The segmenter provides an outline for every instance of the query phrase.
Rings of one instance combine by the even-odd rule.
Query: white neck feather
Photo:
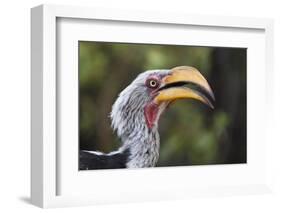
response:
[[[158,160],[159,156],[160,140],[159,135],[157,131],[157,127],[155,127],[148,131],[147,128],[145,131],[137,133],[134,138],[127,138],[123,145],[120,149],[120,151],[124,150],[129,149],[129,158],[127,164],[127,168],[136,168],[151,167],[155,166]]]

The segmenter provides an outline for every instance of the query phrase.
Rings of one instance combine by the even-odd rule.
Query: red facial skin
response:
[[[153,126],[157,118],[158,113],[159,109],[159,105],[153,102],[153,98],[155,95],[158,88],[159,88],[161,79],[157,76],[151,76],[147,79],[146,84],[147,88],[149,89],[151,98],[151,102],[146,105],[144,109],[145,119],[146,119],[146,123],[149,129],[151,129]],[[150,85],[150,81],[154,81],[157,83],[155,87],[153,87]]]
[[[153,126],[157,117],[158,112],[159,108],[158,105],[152,102],[148,104],[147,104],[144,109],[145,119],[146,117],[146,123],[149,129],[151,129]]]

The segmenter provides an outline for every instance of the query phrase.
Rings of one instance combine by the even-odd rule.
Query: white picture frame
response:
[[[273,69],[273,21],[269,19],[206,16],[200,15],[155,13],[146,11],[128,11],[68,6],[43,5],[31,9],[31,23],[32,89],[32,116],[31,121],[32,125],[31,162],[31,200],[33,204],[42,207],[51,207],[85,205],[101,203],[173,199],[190,197],[262,193],[271,191],[271,175],[269,162],[265,159],[270,154],[265,151],[270,144],[268,133],[272,128],[270,120],[272,115],[264,110],[271,107],[271,99],[270,91],[272,87]],[[92,185],[78,185],[80,181],[88,184],[93,176],[89,173],[84,173],[82,178],[75,181],[75,177],[69,177],[69,182],[65,184],[67,192],[78,191],[80,193],[60,193],[59,185],[67,181],[59,176],[64,164],[59,164],[60,154],[57,143],[58,135],[57,123],[58,119],[58,93],[60,82],[57,78],[59,42],[58,38],[62,19],[71,21],[76,20],[93,20],[110,21],[121,26],[125,23],[132,23],[145,25],[151,24],[167,28],[175,26],[196,26],[202,29],[220,30],[229,32],[238,31],[260,32],[255,44],[254,40],[251,46],[260,45],[259,62],[261,67],[250,66],[249,69],[259,69],[256,79],[251,75],[247,77],[250,84],[248,91],[249,101],[248,110],[253,111],[247,126],[258,132],[257,140],[261,140],[257,146],[249,146],[252,158],[247,166],[240,165],[229,167],[206,167],[202,169],[188,169],[192,184],[181,187],[161,181],[152,187],[152,191],[147,195],[145,185],[140,184],[139,188],[131,189],[132,178],[147,177],[154,179],[163,174],[163,170],[155,169],[134,170],[124,176],[124,171],[101,173],[94,177],[100,180],[107,177],[118,178],[118,181],[127,181],[128,185],[114,190],[114,186],[107,186],[104,190],[97,188],[96,192],[92,194],[86,193],[87,190],[94,190]],[[258,82],[265,86],[258,92],[262,94],[263,104],[259,107],[254,107],[253,89]],[[179,176],[186,178],[186,168],[170,168],[166,171],[171,181]],[[263,113],[262,118],[266,126],[257,126],[254,117],[254,112]],[[213,44],[219,46],[225,46],[223,36]],[[209,174],[210,179],[203,184],[201,178]],[[220,175],[229,181],[214,180]],[[248,138],[250,144],[257,138]],[[238,172],[236,179],[229,177]],[[76,39],[76,33],[68,37]],[[261,166],[257,167],[254,161],[258,161]],[[85,32],[86,36],[91,36],[91,32]],[[259,176],[254,179],[250,173]],[[242,39],[240,45],[246,47]],[[209,45],[202,41],[201,45]],[[178,183],[184,180],[179,178]],[[213,171],[218,174],[211,175]],[[73,84],[70,79],[68,84]],[[120,196],[120,189],[123,196]],[[109,194],[107,190],[112,190]],[[239,179],[242,175],[246,176]]]

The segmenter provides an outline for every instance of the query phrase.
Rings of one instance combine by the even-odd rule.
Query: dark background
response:
[[[105,152],[109,152],[118,148],[122,144],[110,127],[111,122],[109,116],[112,105],[121,91],[141,72],[152,69],[167,69],[184,65],[196,67],[208,81],[214,92],[216,99],[214,111],[196,100],[180,100],[175,102],[162,116],[159,123],[160,143],[160,157],[157,166],[169,166],[215,164],[246,163],[246,54],[247,50],[243,48],[226,48],[163,45],[129,44],[79,41],[79,142],[81,150],[95,150]]]

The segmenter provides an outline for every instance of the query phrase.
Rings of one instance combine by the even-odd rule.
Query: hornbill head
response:
[[[148,150],[149,155],[148,158],[151,157],[150,162],[146,164],[137,165],[137,161],[130,167],[137,167],[154,166],[157,161],[159,153],[158,152],[159,148],[158,121],[161,114],[169,104],[179,99],[195,99],[213,108],[214,95],[211,88],[206,80],[197,69],[187,66],[181,66],[168,70],[152,70],[141,73],[135,80],[120,93],[112,108],[111,116],[113,129],[116,130],[118,135],[127,148],[130,149],[131,155],[140,156],[145,156],[144,152]],[[131,156],[132,160],[135,157]],[[143,159],[138,159],[139,161]]]

